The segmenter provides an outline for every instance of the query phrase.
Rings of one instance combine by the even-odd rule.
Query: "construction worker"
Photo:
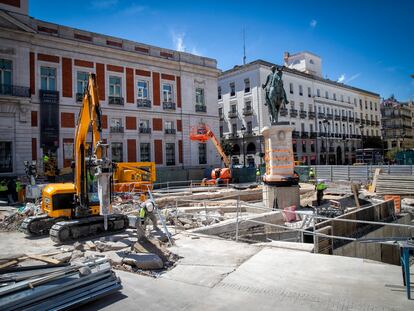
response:
[[[324,193],[323,193],[326,188],[327,190],[327,187],[324,181],[324,180],[320,179],[322,180],[318,180],[315,186],[317,193],[317,206],[320,206],[322,202]]]
[[[309,173],[309,182],[313,183],[314,182],[315,174],[314,170],[311,166],[310,168]]]
[[[154,213],[155,211],[155,205],[153,201],[151,200],[147,200],[140,204],[140,206],[139,217],[136,223],[136,224],[138,239],[145,237],[147,221],[149,217],[150,221],[151,220],[153,227],[154,230],[159,230],[158,226],[157,225],[157,219]]]
[[[261,182],[261,174],[260,169],[261,168],[257,167],[256,172],[256,182],[259,183]]]

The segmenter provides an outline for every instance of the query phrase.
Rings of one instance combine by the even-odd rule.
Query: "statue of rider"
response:
[[[277,68],[277,73],[276,71],[276,67],[272,65],[271,69],[271,73],[267,77],[266,82],[262,86],[266,93],[265,96],[265,105],[268,106],[271,125],[277,124],[278,120],[278,116],[281,105],[285,108],[288,103],[285,90],[284,90],[282,78],[283,73],[281,67]]]

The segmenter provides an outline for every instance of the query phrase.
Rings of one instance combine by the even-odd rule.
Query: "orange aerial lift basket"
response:
[[[194,141],[206,142],[207,141],[211,138],[210,137],[208,134],[209,130],[210,130],[208,126],[206,124],[202,123],[199,124],[191,127],[190,130],[190,139]]]

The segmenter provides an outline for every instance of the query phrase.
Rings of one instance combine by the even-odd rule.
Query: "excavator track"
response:
[[[85,237],[93,237],[107,232],[110,233],[123,231],[128,227],[129,223],[127,215],[117,214],[107,215],[108,227],[106,232],[104,228],[104,216],[94,216],[58,222],[53,225],[50,230],[50,237],[52,241],[58,244],[62,244]]]
[[[47,216],[49,215],[40,215],[36,216],[32,216],[25,219],[22,223],[20,227],[20,230],[24,232],[26,235],[33,236],[38,236],[45,235],[49,234],[49,231],[55,223],[56,223],[65,219],[63,218],[52,218]]]

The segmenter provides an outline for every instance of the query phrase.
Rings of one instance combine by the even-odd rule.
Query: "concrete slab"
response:
[[[355,258],[313,254],[305,252],[274,248],[264,248],[208,237],[193,239],[178,234],[177,246],[173,249],[184,257],[179,262],[177,268],[156,279],[117,270],[117,274],[122,279],[123,289],[120,294],[110,296],[85,306],[80,310],[131,310],[141,306],[146,310],[308,310],[368,310],[372,311],[383,310],[407,310],[412,309],[414,302],[406,300],[405,289],[401,287],[402,282],[400,267],[377,263]]]

